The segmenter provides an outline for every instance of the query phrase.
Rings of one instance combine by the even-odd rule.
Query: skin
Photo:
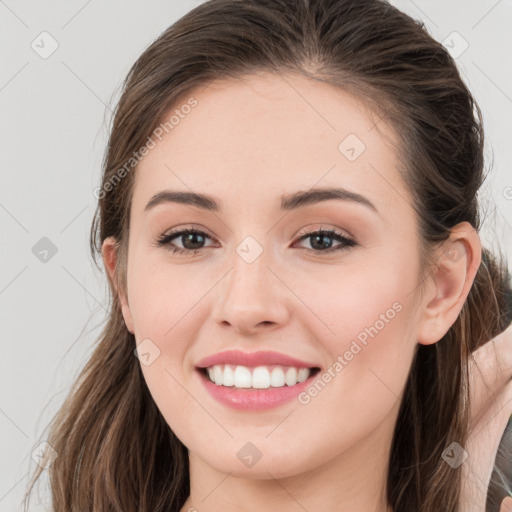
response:
[[[443,249],[460,251],[461,257],[449,259],[440,252],[438,264],[421,297],[418,290],[420,267],[417,223],[410,195],[400,177],[392,130],[380,119],[378,132],[374,125],[378,118],[346,92],[299,75],[274,76],[263,72],[239,81],[218,81],[190,93],[199,103],[140,163],[137,169],[131,210],[128,255],[127,296],[119,292],[124,320],[139,344],[148,337],[161,353],[149,366],[140,365],[151,393],[164,418],[189,451],[191,494],[181,511],[297,510],[388,511],[385,499],[385,478],[390,444],[402,394],[417,343],[435,344],[455,321],[468,294],[482,257],[479,236],[467,222],[456,226]],[[193,367],[204,357],[233,347],[244,351],[275,350],[310,362],[326,371],[366,327],[371,326],[397,302],[403,307],[306,406],[295,400],[269,411],[238,411],[219,404],[204,389]],[[355,202],[330,200],[283,213],[279,208],[281,194],[328,186],[343,187],[368,197],[379,213]],[[152,196],[163,189],[213,194],[223,206],[218,212],[208,212],[191,205],[164,203],[144,214],[144,208]],[[167,248],[154,246],[156,239],[173,228],[188,229],[190,225],[208,234],[198,254],[172,254]],[[314,233],[321,227],[339,229],[358,243],[353,248],[327,253],[302,235]],[[337,147],[350,132],[362,140],[367,148],[351,163]],[[249,235],[264,249],[260,256],[249,265],[235,249]],[[249,440],[263,454],[253,467],[244,466],[236,455]],[[112,280],[116,261],[113,239],[106,239],[103,246],[104,262]],[[182,249],[187,240],[179,235],[172,242]],[[335,238],[325,239],[335,247],[343,244]]]
[[[494,465],[494,460],[503,434],[512,414],[512,323],[505,331],[481,347],[473,354],[474,360],[470,366],[470,390],[471,430],[465,449],[468,453],[467,459],[462,466],[463,481],[462,494],[462,510],[469,512],[482,512],[486,510],[487,492]],[[512,512],[512,498],[507,498],[502,503],[500,512]]]
[[[501,505],[500,512],[512,512],[512,497],[509,497],[505,498]]]

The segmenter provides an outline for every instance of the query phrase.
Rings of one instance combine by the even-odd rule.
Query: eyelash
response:
[[[325,229],[321,228],[321,229],[301,235],[297,241],[298,242],[318,234],[328,236],[335,239],[343,244],[327,250],[322,250],[303,248],[308,252],[317,254],[328,253],[332,253],[337,251],[348,250],[357,245],[356,241],[343,235],[343,233],[335,229]],[[194,255],[202,249],[185,249],[177,247],[173,247],[170,241],[186,234],[198,234],[210,239],[213,239],[209,235],[202,231],[191,228],[189,229],[172,231],[159,237],[156,241],[155,245],[158,247],[163,247],[168,246],[168,250],[174,254],[179,253],[180,255],[186,253],[194,253],[191,255]]]

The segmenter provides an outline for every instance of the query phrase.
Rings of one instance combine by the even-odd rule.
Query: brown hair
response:
[[[460,77],[455,62],[443,46],[428,34],[423,25],[382,0],[210,0],[196,7],[171,26],[147,48],[129,71],[117,106],[103,166],[102,186],[91,230],[91,251],[95,262],[105,238],[114,236],[118,244],[117,283],[126,294],[126,266],[130,211],[136,162],[125,167],[174,105],[192,89],[220,78],[240,78],[260,70],[274,73],[293,72],[334,85],[361,99],[392,126],[398,137],[402,176],[412,193],[423,250],[425,278],[435,265],[434,251],[457,223],[468,221],[477,231],[480,227],[477,193],[484,180],[484,140],[481,111]],[[59,455],[48,469],[54,511],[179,511],[189,495],[188,449],[174,435],[155,404],[144,381],[138,359],[134,356],[135,338],[126,328],[112,281],[110,313],[95,350],[52,423],[48,441]],[[454,439],[463,447],[468,435],[468,361],[473,350],[503,331],[510,322],[510,284],[506,264],[484,248],[480,266],[468,296],[455,323],[437,344],[417,348],[404,394],[392,444],[387,483],[388,500],[394,512],[459,511],[461,472],[445,463],[441,453]],[[44,470],[39,468],[29,489]]]

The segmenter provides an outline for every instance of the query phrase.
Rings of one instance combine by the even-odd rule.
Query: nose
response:
[[[237,333],[247,335],[274,330],[283,326],[288,322],[290,293],[283,283],[286,279],[279,278],[275,269],[269,267],[267,259],[263,253],[254,261],[249,263],[235,253],[233,260],[233,267],[219,288],[219,294],[216,301],[215,320],[224,330],[230,328]]]

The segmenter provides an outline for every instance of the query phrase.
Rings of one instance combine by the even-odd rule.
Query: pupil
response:
[[[185,235],[185,239],[190,241],[191,240],[193,241],[195,237],[201,237],[201,235],[196,233],[190,233],[187,235]],[[186,243],[184,243],[184,246],[187,248],[194,249],[199,248],[200,244],[200,242],[199,241],[199,246],[187,247]]]
[[[313,236],[313,241],[312,246],[314,247],[317,240],[322,239],[330,239],[330,237],[329,235],[319,234],[321,235],[317,235]],[[320,244],[320,248],[325,247],[329,248],[332,244],[332,239],[331,242],[326,244]]]

